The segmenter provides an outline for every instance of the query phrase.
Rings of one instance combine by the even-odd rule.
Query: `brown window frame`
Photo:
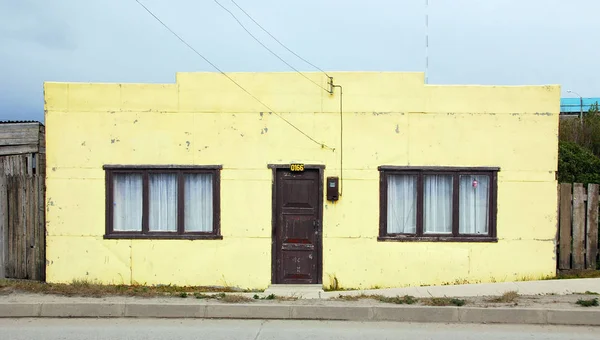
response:
[[[382,166],[378,167],[380,174],[380,224],[378,241],[393,241],[408,242],[415,241],[438,242],[497,242],[497,174],[501,168],[495,167],[427,167],[399,166]],[[489,222],[488,235],[459,234],[459,179],[460,175],[486,175],[490,177],[489,207]],[[401,233],[387,233],[387,226],[387,189],[389,175],[417,175],[417,222],[415,234]],[[452,220],[452,234],[424,234],[423,230],[424,208],[423,179],[427,175],[453,175]]]
[[[104,165],[106,198],[105,203],[106,216],[105,239],[183,239],[187,240],[198,239],[222,239],[220,228],[220,171],[223,167],[219,165],[185,166],[168,165]],[[114,186],[113,175],[118,174],[142,174],[143,202],[142,231],[113,231],[113,215],[112,202]],[[203,173],[212,174],[213,194],[213,227],[211,232],[186,232],[184,224],[184,174],[194,174]],[[149,203],[148,199],[149,191],[149,177],[150,173],[177,173],[178,198],[177,211],[177,230],[173,232],[164,232],[149,231]]]

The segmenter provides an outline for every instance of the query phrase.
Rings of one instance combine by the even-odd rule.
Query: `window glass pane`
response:
[[[450,175],[426,175],[424,178],[424,217],[424,233],[444,234],[448,234],[452,232],[452,205],[453,183],[453,177]]]
[[[387,198],[387,233],[410,233],[414,234],[416,230],[417,188],[417,175],[388,175]]]
[[[112,175],[113,181],[113,231],[142,231],[142,174],[124,174],[116,173]]]
[[[184,212],[184,219],[185,231],[200,232],[209,232],[213,231],[213,174],[184,174],[184,195],[185,199]]]
[[[464,234],[488,234],[489,218],[489,196],[490,178],[486,175],[465,175],[460,177],[459,220],[459,233]]]
[[[149,176],[149,231],[168,231],[173,232],[177,230],[177,174],[151,174]]]

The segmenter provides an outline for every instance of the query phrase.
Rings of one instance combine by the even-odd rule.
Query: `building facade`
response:
[[[103,283],[209,285],[262,289],[273,283],[310,283],[352,288],[392,287],[465,282],[485,282],[540,278],[555,273],[556,181],[560,92],[559,86],[457,86],[425,85],[423,73],[339,73],[332,73],[334,83],[343,86],[343,99],[337,86],[329,93],[329,79],[315,72],[306,75],[323,89],[292,73],[230,73],[231,77],[255,97],[249,96],[220,73],[178,73],[175,84],[102,84],[49,82],[45,84],[47,151],[47,281],[60,283],[82,278]]]

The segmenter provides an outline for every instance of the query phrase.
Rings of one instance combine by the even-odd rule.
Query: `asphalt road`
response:
[[[600,339],[600,327],[582,327],[458,324],[427,324],[380,322],[366,322],[254,320],[126,319],[0,319],[0,340],[15,340],[98,340],[119,339],[136,340],[149,339],[153,340],[164,339],[174,340],[201,339],[218,340],[222,339],[251,340],[282,339],[310,339],[314,340],[335,339],[442,339],[446,340],[459,339],[463,340],[476,339],[496,340],[503,339],[511,340],[526,339],[580,339]]]

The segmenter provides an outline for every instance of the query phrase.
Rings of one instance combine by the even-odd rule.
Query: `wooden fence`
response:
[[[581,183],[569,184],[571,183],[560,183],[558,192],[559,198],[558,257],[558,270],[579,269],[596,269],[597,263],[599,245],[598,242],[598,234],[599,228],[598,221],[599,199],[599,184],[588,184],[587,191]]]
[[[4,176],[0,175],[0,277],[4,277],[20,279],[45,280],[45,216],[44,203],[45,183],[43,175],[12,175]]]

